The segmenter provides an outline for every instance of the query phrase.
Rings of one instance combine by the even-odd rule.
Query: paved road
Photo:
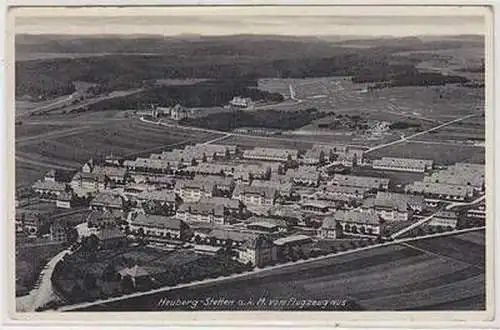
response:
[[[53,289],[51,279],[53,271],[58,262],[70,251],[64,250],[59,253],[48,262],[40,275],[38,287],[34,289],[30,292],[28,296],[16,298],[16,308],[18,312],[34,312],[37,308],[42,307],[53,300],[58,299]]]
[[[212,279],[208,279],[179,285],[172,287],[167,287],[153,290],[146,292],[138,292],[124,296],[100,300],[72,305],[64,306],[57,309],[59,311],[68,311],[81,309],[96,305],[99,305],[142,296],[184,288],[189,288],[212,283],[219,283],[230,279],[241,278],[245,278],[260,273],[268,273],[272,274],[274,270],[285,268],[292,268],[302,264],[312,263],[316,261],[334,258],[338,256],[376,248],[380,247],[400,244],[408,242],[416,241],[428,238],[432,238],[455,235],[463,233],[485,229],[484,225],[483,227],[464,229],[451,232],[447,232],[427,235],[419,237],[401,239],[393,241],[355,249],[337,253],[333,255],[322,256],[305,260],[300,260],[296,262],[291,262],[268,267],[263,269],[257,268],[250,272]]]
[[[482,115],[478,113],[474,113],[476,114],[470,114],[466,116],[446,122],[440,125],[434,127],[425,131],[424,131],[411,135],[407,137],[402,137],[401,139],[387,143],[372,147],[365,151],[365,154],[375,150],[381,149],[386,147],[405,142],[409,142],[409,140],[418,136],[420,136],[439,129],[441,128],[455,123],[472,117]]]

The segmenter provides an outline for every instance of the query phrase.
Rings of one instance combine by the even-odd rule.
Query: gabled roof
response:
[[[233,196],[238,196],[242,194],[244,195],[247,194],[251,194],[263,196],[265,198],[273,198],[276,194],[277,191],[276,188],[270,187],[265,187],[255,186],[251,185],[237,184],[233,192]]]
[[[47,190],[54,191],[58,191],[60,192],[65,191],[66,186],[64,183],[47,181],[42,181],[40,180],[35,182],[32,186],[33,189]]]
[[[334,218],[336,221],[353,223],[358,224],[364,224],[377,225],[380,223],[380,219],[378,215],[375,211],[371,210],[366,211],[354,210],[339,210],[334,214]]]
[[[142,225],[151,227],[171,229],[174,230],[180,230],[183,223],[183,221],[174,217],[170,217],[157,215],[150,215],[140,214],[133,218],[130,224],[140,226]]]
[[[286,237],[280,238],[274,241],[274,244],[280,246],[287,244],[300,243],[312,242],[312,238],[310,236],[304,235],[292,235]]]
[[[171,202],[172,203],[176,201],[176,196],[174,191],[170,190],[162,189],[164,190],[146,190],[142,191],[136,195],[136,198],[140,200],[145,200],[160,201]]]
[[[101,240],[105,240],[121,238],[125,238],[126,236],[120,229],[116,228],[103,228],[97,233],[97,237]]]
[[[96,195],[96,197],[89,203],[92,205],[105,205],[112,206],[121,207],[123,206],[123,202],[122,197],[116,194],[109,193],[105,192],[101,192]]]
[[[388,185],[390,180],[386,178],[373,177],[361,176],[347,175],[335,174],[333,181],[339,185],[358,187],[375,188],[379,187],[381,185]]]

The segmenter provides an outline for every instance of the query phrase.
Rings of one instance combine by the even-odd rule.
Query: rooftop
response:
[[[164,190],[146,190],[142,191],[136,195],[136,198],[140,200],[144,199],[145,200],[162,201],[171,202],[175,202],[176,200],[176,196],[174,191],[170,190],[162,189]]]
[[[365,211],[357,210],[338,210],[334,215],[334,220],[341,222],[346,222],[360,224],[378,225],[380,223],[380,219],[376,212],[372,210]]]
[[[265,198],[273,198],[276,194],[276,188],[268,187],[263,187],[240,184],[237,184],[234,190],[233,195],[234,196],[238,196],[242,194],[253,194],[262,196]]]
[[[123,201],[120,195],[109,193],[103,192],[99,192],[96,196],[90,203],[92,205],[99,205],[101,204],[106,205],[110,205],[122,207],[123,203]]]
[[[35,182],[32,186],[33,189],[47,190],[54,191],[58,191],[60,192],[65,191],[66,185],[66,184],[59,182],[44,181],[40,180]]]
[[[377,188],[382,185],[388,185],[390,180],[386,178],[359,176],[349,175],[335,174],[334,176],[333,183],[340,185],[347,186],[360,187],[373,188]]]
[[[171,229],[176,230],[180,230],[183,222],[181,220],[174,217],[169,217],[165,216],[155,215],[138,214],[135,218],[132,219],[131,224],[141,226],[146,226],[151,227]]]
[[[289,236],[281,238],[280,238],[274,241],[274,244],[279,246],[287,244],[312,242],[312,238],[306,235],[291,235],[293,236]]]
[[[407,158],[403,158],[383,157],[382,159],[374,160],[373,163],[374,166],[389,166],[393,167],[414,168],[418,168],[424,170],[428,167],[431,167],[433,163],[433,160],[415,159]]]

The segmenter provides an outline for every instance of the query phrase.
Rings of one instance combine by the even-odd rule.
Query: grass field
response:
[[[55,243],[57,244],[35,245],[16,245],[15,271],[16,277],[16,296],[27,294],[33,287],[42,269],[48,261],[58,253],[64,249],[61,244]]]
[[[89,124],[70,132],[66,126],[59,124],[61,119],[55,115],[53,120],[57,125],[50,124],[48,120],[46,125],[22,125],[19,134],[24,139],[35,137],[31,140],[24,140],[16,145],[16,153],[21,159],[16,162],[16,186],[29,184],[38,179],[47,171],[51,164],[77,168],[91,157],[98,158],[112,153],[113,155],[133,158],[140,155],[147,155],[174,147],[179,148],[187,144],[202,142],[218,137],[218,134],[193,131],[181,128],[168,128],[155,126],[130,119],[104,121],[100,124],[96,122],[98,117],[94,114],[88,117],[82,117],[79,121],[67,118],[68,123]],[[39,161],[43,164],[35,164]]]
[[[91,310],[156,310],[157,303],[161,298],[205,300],[207,297],[232,299],[255,300],[260,298],[275,299],[288,299],[292,297],[298,299],[339,299],[349,297],[355,300],[366,310],[485,310],[484,232],[475,232],[449,237],[444,237],[425,240],[405,246],[397,245],[373,249],[297,266],[294,270],[281,269],[274,271],[272,275],[258,275],[251,279],[235,279],[213,285],[153,295],[91,308]],[[247,309],[260,309],[255,307]]]
[[[373,151],[366,155],[367,158],[372,159],[377,159],[383,157],[397,157],[406,158],[429,159],[434,160],[435,163],[439,165],[449,165],[458,162],[463,162],[480,163],[484,164],[485,160],[485,149],[482,147],[469,146],[463,145],[441,144],[430,144],[410,142],[404,142]]]
[[[353,169],[352,174],[357,175],[364,176],[381,177],[390,179],[391,186],[401,185],[405,185],[417,181],[421,181],[424,177],[424,173],[415,173],[396,171],[391,171],[375,170],[370,168],[358,167]]]

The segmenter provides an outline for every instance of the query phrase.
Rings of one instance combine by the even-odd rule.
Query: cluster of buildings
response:
[[[139,112],[138,115],[150,116],[150,117],[155,119],[161,117],[171,119],[169,120],[179,121],[193,117],[192,111],[186,108],[179,104],[174,105],[176,106],[169,107],[165,107],[151,106],[151,110],[147,111]]]
[[[484,165],[460,163],[441,169],[433,169],[433,161],[385,157],[370,164],[364,160],[362,149],[336,145],[316,145],[305,151],[260,147],[241,151],[235,145],[198,144],[175,150],[167,151],[144,158],[97,164],[90,159],[67,183],[57,182],[53,170],[31,187],[42,199],[53,200],[59,207],[70,208],[75,199],[86,199],[92,215],[87,222],[97,235],[116,239],[124,223],[132,235],[143,237],[156,243],[189,242],[201,253],[213,253],[229,246],[235,250],[240,261],[260,266],[308,251],[317,239],[335,239],[342,236],[355,237],[376,237],[382,235],[383,223],[402,222],[418,219],[429,212],[437,212],[429,224],[455,228],[457,224],[457,215],[453,212],[436,209],[439,204],[451,201],[467,201],[484,193]],[[424,179],[407,185],[402,193],[392,190],[391,180],[383,175],[377,176],[353,174],[325,173],[324,166],[341,165],[348,169],[371,166],[372,170],[423,173]],[[484,209],[470,209],[470,216],[479,219],[485,215]],[[306,236],[299,229],[314,223],[320,224]]]
[[[234,109],[251,110],[255,110],[255,102],[250,98],[246,97],[234,96],[233,99],[229,101],[229,107]]]

